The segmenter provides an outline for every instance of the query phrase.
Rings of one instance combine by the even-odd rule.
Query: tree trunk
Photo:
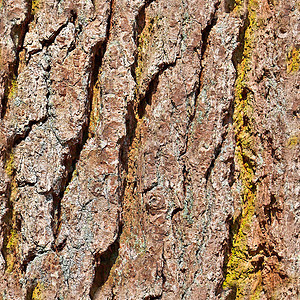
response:
[[[0,299],[175,299],[298,299],[300,287],[299,224],[299,67],[300,61],[299,2],[295,0],[130,0],[0,0],[0,204]]]

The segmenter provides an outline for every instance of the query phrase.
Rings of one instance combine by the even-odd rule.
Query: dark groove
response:
[[[158,184],[157,182],[154,182],[151,186],[144,189],[143,188],[142,194],[146,194],[147,193],[159,185]]]
[[[143,299],[147,300],[157,300],[162,299],[162,295],[158,295],[160,296],[148,296]]]
[[[29,121],[29,123],[25,128],[24,132],[21,134],[16,134],[11,141],[9,141],[11,146],[9,149],[9,150],[16,147],[17,146],[23,141],[25,141],[27,137],[28,137],[32,130],[33,126],[37,125],[41,125],[45,123],[48,119],[48,117],[47,115],[45,116],[39,120],[37,120]]]
[[[216,24],[217,22],[217,12],[219,8],[220,4],[219,0],[215,5],[215,9],[212,15],[205,28],[202,30],[201,35],[202,39],[201,43],[201,47],[199,56],[200,66],[199,78],[198,85],[194,93],[195,93],[194,100],[194,110],[189,117],[188,122],[187,128],[188,132],[186,135],[185,147],[184,149],[180,154],[180,156],[184,156],[186,154],[188,146],[190,133],[189,132],[189,128],[191,128],[191,126],[195,118],[198,104],[198,98],[202,89],[203,82],[203,73],[204,69],[203,62],[204,57],[207,50],[209,40],[209,36],[211,31]],[[198,54],[197,48],[196,46],[195,50]]]
[[[3,119],[6,114],[7,110],[9,90],[13,80],[17,80],[18,75],[18,71],[20,60],[20,59],[19,55],[23,48],[25,36],[29,29],[29,25],[32,20],[33,20],[33,16],[31,12],[32,6],[32,0],[28,1],[27,2],[27,14],[23,23],[18,25],[14,25],[11,32],[11,37],[14,42],[15,40],[15,36],[17,36],[17,44],[15,44],[16,49],[15,50],[16,58],[14,62],[10,65],[9,66],[9,71],[8,78],[6,78],[5,83],[5,87],[4,96],[1,100],[2,107],[1,114],[1,119]]]
[[[223,247],[224,258],[222,272],[223,270],[223,279],[219,282],[215,291],[216,296],[222,294],[223,290],[223,283],[227,275],[228,271],[228,263],[232,252],[234,235],[239,232],[241,224],[242,213],[240,212],[234,221],[231,215],[227,217],[226,222],[228,226],[228,238],[226,242]],[[238,78],[238,67],[242,61],[245,45],[245,33],[249,25],[248,11],[247,11],[242,24],[240,27],[237,40],[238,44],[237,48],[233,51],[232,56],[232,62],[234,66],[236,75],[234,87]],[[227,116],[223,120],[223,126],[233,123],[233,119],[235,104],[235,94],[233,100],[230,104]],[[230,187],[232,187],[235,180],[234,174],[235,172],[235,163],[233,158],[230,165],[229,179],[228,177]],[[236,299],[237,288],[233,286],[226,297],[226,300],[232,300]]]
[[[222,141],[217,146],[214,150],[214,156],[207,170],[206,171],[204,176],[206,181],[206,186],[208,183],[209,179],[211,175],[211,173],[215,165],[215,163],[221,152],[223,145],[225,139],[226,139],[227,134],[226,130],[225,132],[222,136]]]
[[[59,194],[61,195],[55,195],[54,193],[51,195],[47,195],[47,197],[51,197],[52,199],[52,222],[51,227],[52,225],[53,231],[54,241],[56,241],[58,236],[61,223],[61,200],[63,196],[63,191]],[[53,250],[57,250],[57,248],[61,245],[55,245],[54,243],[53,248]]]
[[[57,237],[59,233],[59,230],[61,222],[61,201],[64,195],[66,189],[69,185],[72,179],[73,172],[76,170],[76,165],[80,158],[81,153],[89,137],[90,117],[91,112],[92,108],[92,104],[94,87],[98,79],[99,74],[103,59],[106,51],[107,45],[109,39],[111,26],[112,8],[114,4],[114,0],[112,0],[110,13],[107,21],[106,36],[105,40],[97,43],[92,50],[91,59],[91,68],[88,91],[88,101],[86,114],[87,114],[86,122],[82,128],[80,141],[70,141],[69,144],[71,158],[67,156],[64,161],[64,165],[66,166],[66,175],[63,181],[59,195],[53,194],[53,217],[54,223],[53,227],[54,239],[54,244],[53,246],[55,250],[60,251],[62,250],[66,242],[66,241],[59,245],[56,244]],[[76,13],[71,11],[71,21],[75,22],[77,18]],[[67,24],[62,26],[57,34],[64,28]]]
[[[14,209],[13,204],[10,199],[11,197],[11,188],[9,188],[9,193],[7,207],[7,211],[3,218],[2,233],[3,231],[3,242],[1,252],[3,256],[5,263],[5,269],[6,271],[8,267],[7,264],[7,258],[9,254],[8,250],[8,246],[12,231],[13,230],[14,230],[18,233],[22,232],[21,231],[21,219],[20,215],[14,215]],[[13,271],[18,271],[16,270],[22,271],[22,268],[19,268],[20,266],[17,260],[14,266]],[[18,256],[18,253],[13,253],[15,258],[19,257]]]
[[[229,234],[227,240],[227,242],[223,245],[223,249],[222,249],[224,257],[222,270],[223,274],[223,279],[220,283],[219,281],[215,294],[217,295],[221,294],[223,290],[222,286],[223,284],[224,279],[225,280],[228,268],[228,263],[232,252],[234,235],[239,232],[241,224],[242,213],[241,213],[236,217],[234,221],[233,218],[230,214],[227,218],[225,222],[228,227],[228,230]]]
[[[33,298],[33,292],[35,288],[35,286],[31,286],[27,289],[26,294],[25,300],[32,300]]]
[[[131,144],[132,146],[133,139],[134,139],[137,126],[137,120],[135,116],[134,105],[131,101],[127,103],[127,113],[125,117],[126,131],[126,136],[120,141],[119,160],[121,169],[119,170],[119,174],[122,174],[123,169],[127,174],[128,170],[128,160]],[[120,197],[122,200],[124,195],[127,182],[126,184],[125,180],[122,185],[123,186],[122,191]]]
[[[36,256],[36,253],[32,252],[29,252],[22,264],[22,270],[25,274],[26,273],[28,264],[34,260]]]
[[[103,285],[104,285],[108,278],[111,270],[117,259],[119,255],[120,241],[120,237],[122,233],[122,226],[120,223],[120,226],[118,236],[113,244],[111,244],[105,252],[96,254],[95,257],[95,273],[93,282],[90,290],[90,294],[89,295],[92,300],[95,299],[95,296],[98,290],[100,290]]]
[[[45,39],[41,41],[42,49],[35,49],[29,52],[28,53],[28,57],[29,55],[28,61],[30,60],[31,56],[42,51],[42,50],[45,46],[47,48],[52,45],[57,37],[61,32],[63,29],[67,27],[69,22],[74,23],[77,19],[77,14],[75,11],[71,10],[70,12],[70,16],[66,23],[62,24],[57,30],[53,32],[51,36],[47,39]],[[74,44],[73,47],[75,46]]]
[[[220,4],[219,0],[215,5],[215,9],[213,14],[205,28],[201,31],[202,40],[200,54],[201,52],[200,61],[200,65],[199,82],[198,87],[195,92],[195,102],[194,106],[195,108],[193,113],[190,117],[189,122],[189,124],[192,124],[196,114],[197,101],[199,96],[202,89],[203,71],[204,71],[203,60],[208,47],[209,42],[209,38],[211,31],[216,24],[217,22],[217,12]]]
[[[225,12],[228,13],[232,12],[236,6],[236,1],[234,0],[225,0],[224,2],[225,8]]]
[[[238,72],[237,74],[238,68],[238,67],[242,61],[243,57],[244,50],[245,46],[245,35],[246,31],[249,26],[250,22],[249,17],[249,13],[247,10],[245,18],[241,27],[240,28],[238,38],[237,40],[238,44],[237,48],[233,51],[232,60],[234,66],[236,71],[236,78],[237,80]]]
[[[173,219],[177,213],[181,212],[182,210],[183,212],[183,208],[179,207],[178,207],[172,211],[171,215],[171,219]]]
[[[225,300],[236,300],[237,292],[237,287],[235,286],[233,286],[226,297]]]
[[[3,245],[2,243],[1,253],[4,259],[5,263],[5,271],[7,268],[7,257],[8,255],[7,248],[11,231],[13,227],[13,206],[10,200],[11,189],[9,186],[7,200],[8,198],[7,206],[7,210],[4,216],[3,217],[3,224],[1,229],[3,233]]]
[[[188,171],[185,164],[184,163],[182,172],[183,178],[183,191],[184,197],[186,196],[188,181]]]
[[[157,90],[157,87],[159,82],[159,78],[166,70],[175,66],[176,64],[176,59],[175,62],[164,64],[158,68],[161,69],[153,76],[149,84],[145,93],[144,97],[140,98],[138,104],[137,110],[139,118],[142,119],[146,113],[146,109],[147,105],[151,106],[152,102],[153,94],[155,94]]]
[[[266,230],[266,225],[268,225],[270,226],[275,219],[279,222],[280,222],[281,216],[283,210],[279,203],[278,202],[274,194],[271,194],[270,197],[270,203],[268,204],[263,206],[264,217],[260,222],[263,228]]]

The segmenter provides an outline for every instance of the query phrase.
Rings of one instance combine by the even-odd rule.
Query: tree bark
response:
[[[64,0],[0,0],[0,204],[0,299],[236,299],[299,299],[300,279],[299,232],[299,67],[300,61],[299,2],[292,0]]]

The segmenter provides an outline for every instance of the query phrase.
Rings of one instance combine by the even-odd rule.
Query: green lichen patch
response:
[[[296,73],[299,69],[300,63],[300,52],[298,48],[292,47],[289,51],[287,55],[287,73],[290,74]]]

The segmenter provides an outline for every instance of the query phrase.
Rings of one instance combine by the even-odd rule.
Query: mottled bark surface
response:
[[[299,299],[300,279],[299,128],[299,91],[300,37],[299,33],[300,5],[297,0],[130,0],[0,0],[0,7],[0,235],[0,299],[11,299]]]

